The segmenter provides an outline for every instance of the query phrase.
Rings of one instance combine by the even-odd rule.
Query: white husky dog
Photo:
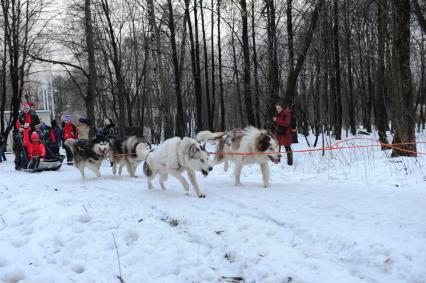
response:
[[[197,136],[197,140],[207,142],[216,145],[216,152],[220,153],[215,155],[212,165],[216,165],[225,162],[224,170],[227,171],[229,161],[233,161],[235,164],[234,172],[235,176],[235,185],[241,185],[240,178],[243,166],[248,164],[259,163],[263,178],[263,184],[265,188],[269,187],[269,170],[268,161],[270,160],[276,164],[280,162],[279,146],[273,134],[265,130],[261,130],[254,127],[248,127],[244,129],[235,129],[228,132],[212,133],[208,131],[202,131]],[[256,152],[261,154],[246,155],[242,155],[242,153],[256,153]]]
[[[151,151],[148,155],[143,167],[144,172],[147,177],[148,189],[153,189],[152,181],[158,173],[160,175],[159,182],[163,190],[165,190],[164,181],[166,181],[169,173],[180,181],[187,194],[189,191],[189,184],[182,175],[183,171],[187,171],[189,179],[198,197],[202,198],[206,196],[201,192],[197,183],[195,171],[201,171],[204,176],[207,176],[212,167],[210,166],[208,153],[196,140],[186,137],[182,139],[178,137],[175,137],[167,140],[156,149]]]

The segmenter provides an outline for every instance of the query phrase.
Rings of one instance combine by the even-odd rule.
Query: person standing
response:
[[[286,103],[282,102],[278,102],[276,105],[276,109],[277,113],[273,118],[273,130],[276,138],[279,144],[281,151],[281,146],[284,146],[287,154],[287,164],[292,167],[293,163],[293,155],[291,150],[291,146],[293,139],[293,132],[291,128],[292,120],[292,112]]]
[[[90,128],[89,127],[90,123],[88,119],[84,118],[79,118],[77,126],[78,131],[79,139],[89,139],[89,132]]]
[[[63,148],[65,149],[66,153],[67,161],[67,165],[73,165],[73,155],[71,150],[69,147],[65,145],[65,141],[69,139],[78,139],[78,131],[76,126],[72,123],[72,119],[71,115],[64,115],[63,121],[62,124],[62,134]]]
[[[62,131],[60,127],[57,124],[56,120],[52,120],[51,123],[51,142],[50,146],[53,153],[57,156],[59,156],[59,150],[61,142],[62,136]]]
[[[104,127],[100,130],[100,134],[106,138],[111,138],[115,136],[114,134],[114,130],[115,126],[113,122],[110,118],[106,118],[104,121]]]

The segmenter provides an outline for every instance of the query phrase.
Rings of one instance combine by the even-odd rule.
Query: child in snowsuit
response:
[[[45,144],[41,143],[39,135],[35,132],[34,131],[31,135],[31,139],[29,136],[29,130],[25,130],[24,133],[23,143],[27,153],[28,160],[30,161],[27,168],[32,169],[36,167],[37,167],[39,162],[46,157],[46,149]]]

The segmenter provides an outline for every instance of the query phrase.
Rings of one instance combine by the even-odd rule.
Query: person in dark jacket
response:
[[[67,161],[67,165],[73,165],[73,155],[71,149],[67,146],[65,145],[65,141],[69,139],[78,139],[78,131],[76,126],[72,123],[72,119],[71,115],[64,115],[64,120],[62,123],[62,134],[63,148],[65,149],[66,153]]]
[[[114,132],[115,125],[114,124],[110,118],[106,118],[104,122],[104,127],[98,130],[97,133],[98,136],[102,136],[106,138],[111,138],[115,137]]]
[[[60,127],[57,124],[56,120],[52,120],[51,123],[51,140],[50,147],[52,151],[55,155],[59,156],[59,149],[61,144],[62,136],[62,131]]]
[[[276,138],[280,146],[284,146],[287,154],[287,164],[291,166],[293,163],[293,155],[291,151],[291,146],[293,139],[293,132],[291,127],[292,123],[292,113],[290,108],[283,102],[278,102],[276,105],[277,114],[273,118],[273,130]]]

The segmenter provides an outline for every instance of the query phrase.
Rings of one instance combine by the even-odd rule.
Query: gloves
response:
[[[23,126],[24,129],[25,127],[25,129],[29,127],[29,123],[25,123]]]

